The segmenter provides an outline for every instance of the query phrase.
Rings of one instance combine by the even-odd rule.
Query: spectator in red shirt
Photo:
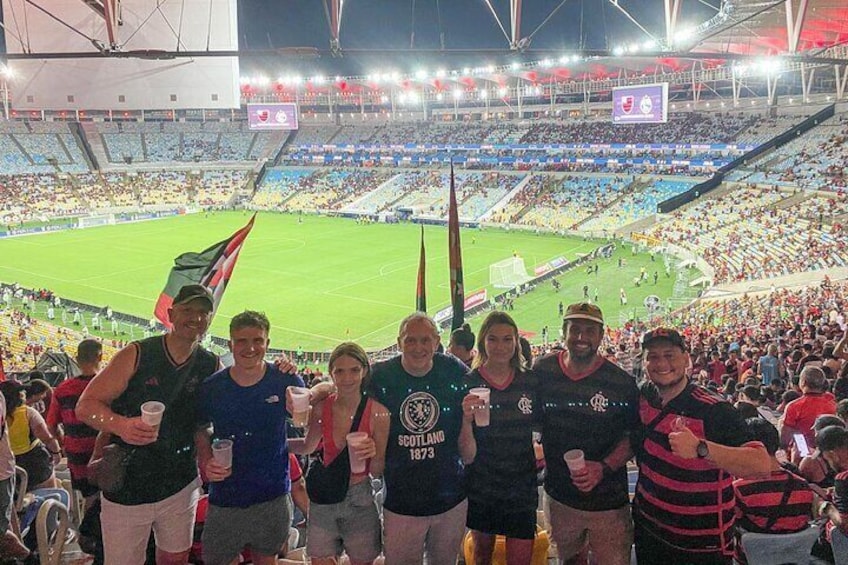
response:
[[[81,376],[61,382],[53,392],[53,399],[50,404],[47,416],[47,424],[52,434],[59,438],[68,460],[68,467],[71,474],[73,488],[80,491],[85,498],[87,510],[100,491],[88,481],[87,463],[91,457],[98,432],[80,421],[76,416],[75,409],[80,396],[99,369],[102,359],[102,344],[94,339],[85,339],[79,343],[76,359],[81,371]]]
[[[780,423],[781,445],[786,447],[793,443],[793,434],[803,434],[810,448],[815,447],[815,433],[813,428],[816,418],[821,414],[836,414],[836,403],[833,395],[827,392],[827,383],[824,373],[819,367],[807,366],[802,371],[800,375],[799,386],[803,394],[800,398],[794,400],[787,405]]]

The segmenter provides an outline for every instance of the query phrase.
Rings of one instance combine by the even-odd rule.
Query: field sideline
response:
[[[272,346],[286,349],[327,350],[340,341],[352,339],[373,350],[395,342],[398,321],[413,309],[418,257],[418,225],[359,224],[349,219],[303,216],[300,224],[297,216],[260,213],[245,245],[211,331],[223,337],[230,317],[246,308],[266,311],[272,323]],[[250,218],[242,212],[225,212],[60,232],[0,240],[0,281],[36,288],[48,287],[63,297],[149,318],[175,256],[188,251],[199,251],[229,236]],[[675,277],[666,278],[660,257],[653,263],[646,254],[632,256],[629,250],[619,249],[611,260],[601,260],[599,276],[586,276],[585,269],[562,275],[563,290],[555,294],[549,284],[517,300],[514,314],[522,329],[537,333],[548,324],[554,337],[559,324],[556,303],[579,300],[584,282],[592,295],[597,287],[600,303],[612,325],[618,324],[618,288],[626,287],[631,305],[639,305],[647,294],[669,297]],[[596,248],[601,242],[531,233],[464,229],[462,235],[466,295],[489,284],[489,265],[517,253],[524,258],[528,269],[561,255],[569,261]],[[426,226],[428,310],[433,313],[449,304],[446,228]],[[659,283],[633,288],[632,281],[643,264],[650,274],[659,270]],[[627,258],[624,270],[616,267],[618,255]]]

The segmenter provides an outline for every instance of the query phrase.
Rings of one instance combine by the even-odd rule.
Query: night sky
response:
[[[482,51],[475,53],[429,53],[410,56],[399,53],[367,55],[350,53],[336,61],[324,51],[319,59],[300,57],[260,56],[242,57],[242,69],[275,73],[279,69],[297,71],[318,65],[327,74],[369,74],[378,66],[393,66],[405,71],[421,65],[450,69],[488,64],[501,64],[519,57],[509,53],[507,40],[483,0],[346,0],[343,10],[340,41],[342,49],[404,50],[409,48],[411,32],[415,32],[414,46],[419,49],[440,49],[440,34],[444,34],[444,49],[473,49]],[[570,53],[581,49],[594,50],[611,49],[618,45],[644,41],[649,38],[607,0],[568,0],[534,36],[530,49],[522,58],[535,61],[551,53],[532,53],[533,49]],[[239,0],[239,44],[241,50],[311,47],[327,51],[330,35],[322,0]],[[640,24],[659,37],[664,37],[663,0],[620,0],[622,4]],[[525,0],[523,4],[521,37],[529,36],[559,4],[562,0]],[[680,25],[699,23],[715,14],[714,10],[695,0],[683,1]],[[491,0],[506,31],[510,33],[509,0]]]

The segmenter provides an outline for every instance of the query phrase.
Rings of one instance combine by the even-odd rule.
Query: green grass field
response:
[[[322,351],[348,338],[370,349],[378,349],[395,342],[398,321],[413,310],[418,257],[418,225],[361,225],[349,219],[304,216],[301,224],[296,216],[260,213],[242,253],[211,330],[214,335],[225,336],[229,318],[244,309],[264,310],[272,322],[272,347]],[[199,251],[225,238],[247,222],[248,216],[238,211],[205,216],[201,214],[147,222],[68,231],[0,240],[0,280],[32,288],[48,287],[63,297],[149,318],[176,256],[186,251]],[[674,277],[666,278],[661,258],[652,263],[647,254],[632,256],[629,250],[619,249],[611,260],[601,260],[598,276],[587,276],[584,269],[561,275],[562,290],[555,294],[549,283],[517,300],[514,315],[523,330],[537,333],[548,324],[554,337],[559,326],[557,302],[569,303],[581,299],[583,284],[588,284],[592,295],[597,287],[600,303],[611,325],[618,325],[619,287],[627,289],[630,307],[641,304],[644,297],[652,293],[664,298],[671,295]],[[517,253],[525,259],[527,269],[559,256],[571,260],[598,247],[601,242],[528,233],[464,229],[462,235],[466,295],[489,284],[489,265]],[[426,226],[428,310],[433,313],[449,304],[447,238],[445,227]],[[632,281],[644,264],[649,273],[659,270],[659,283],[633,288]],[[627,257],[626,268],[617,269],[617,256]],[[490,296],[500,291],[489,288]]]

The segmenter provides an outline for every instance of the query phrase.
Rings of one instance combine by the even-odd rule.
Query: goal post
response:
[[[79,217],[77,222],[78,228],[85,228],[106,225],[113,225],[117,222],[114,214],[104,214],[102,215],[92,215]]]
[[[512,257],[490,265],[490,284],[496,288],[514,288],[528,281],[532,278],[527,274],[524,259],[517,257]]]

